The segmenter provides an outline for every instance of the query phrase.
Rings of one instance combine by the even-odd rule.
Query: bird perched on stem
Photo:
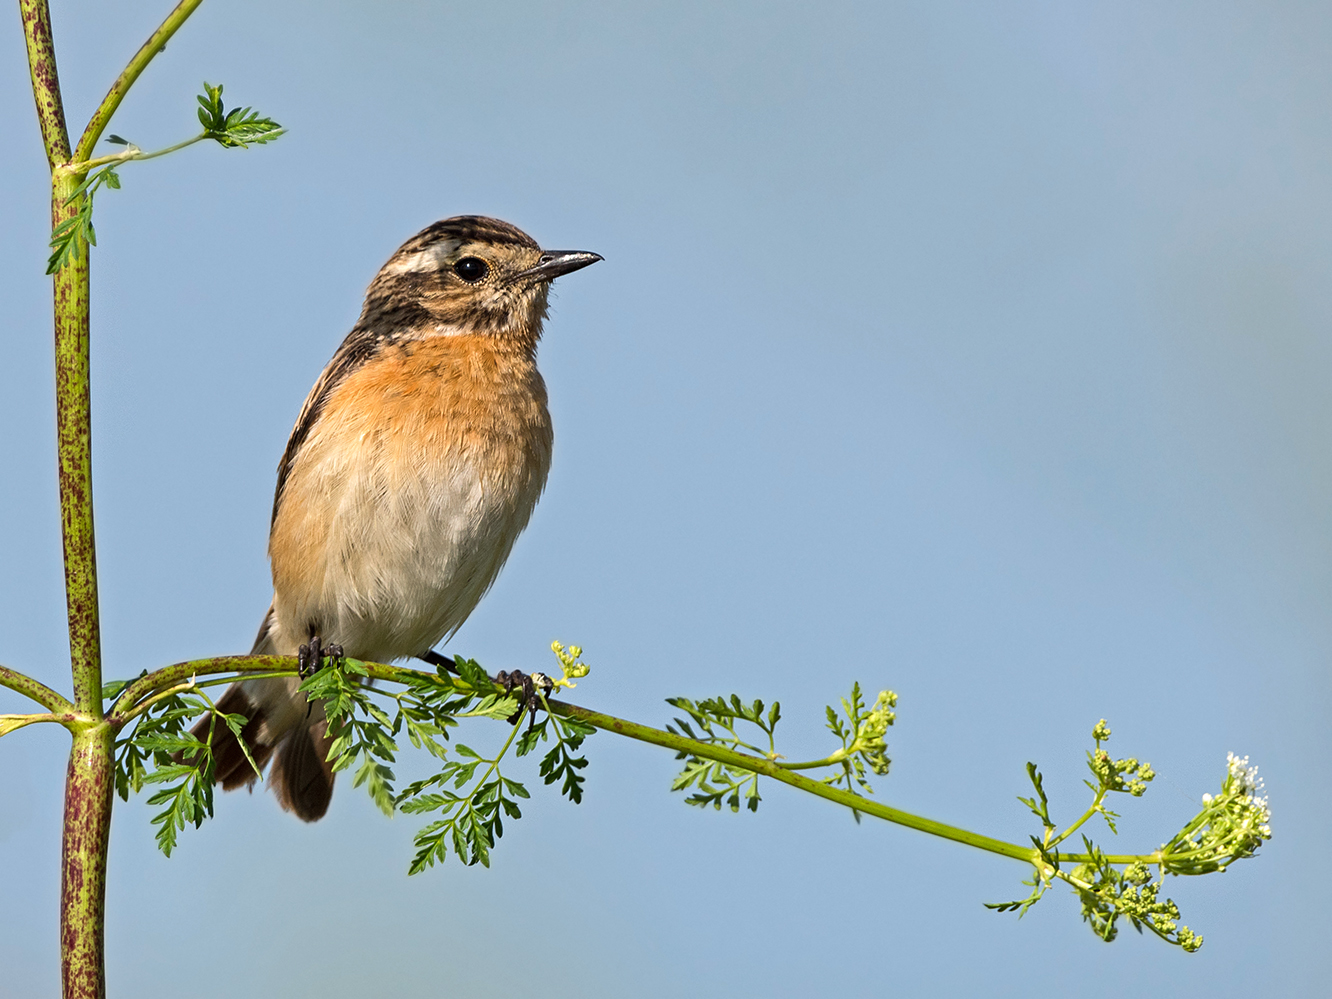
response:
[[[456,632],[494,582],[543,490],[551,460],[552,430],[536,354],[552,280],[603,259],[593,252],[543,250],[532,238],[505,221],[464,215],[434,223],[403,244],[369,284],[361,316],[309,393],[279,464],[269,543],[274,595],[251,654],[299,655],[318,664],[321,642],[357,659],[384,662],[429,654],[434,644]],[[242,736],[261,768],[271,761],[268,778],[281,806],[310,822],[327,812],[334,778],[325,757],[330,740],[321,704],[308,704],[297,677],[240,680],[218,700],[218,709],[247,716]],[[257,775],[227,727],[217,725],[212,736],[217,780],[227,790],[253,783]],[[208,739],[207,718],[193,732]]]

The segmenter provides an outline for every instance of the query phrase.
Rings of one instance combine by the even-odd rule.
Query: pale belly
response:
[[[351,657],[384,662],[423,653],[458,629],[496,579],[519,533],[526,525],[544,484],[547,467],[511,468],[502,476],[484,476],[462,460],[423,468],[391,468],[381,461],[366,461],[358,468],[337,467],[332,461],[300,469],[289,486],[320,499],[297,515],[285,508],[273,533],[299,542],[274,555],[274,648],[289,655],[314,632],[326,643],[339,643]]]

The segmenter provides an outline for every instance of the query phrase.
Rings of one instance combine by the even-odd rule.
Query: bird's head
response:
[[[397,336],[420,337],[474,333],[509,338],[534,347],[546,314],[549,285],[556,277],[587,266],[604,258],[592,252],[543,250],[530,236],[508,223],[483,216],[460,216],[433,223],[403,244],[378,273],[368,289],[361,324],[374,323]]]

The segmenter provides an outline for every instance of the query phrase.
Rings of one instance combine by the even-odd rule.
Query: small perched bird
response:
[[[251,654],[289,655],[336,644],[351,658],[383,662],[425,654],[460,627],[495,580],[543,490],[551,460],[553,438],[546,393],[535,359],[552,280],[603,259],[593,252],[542,250],[532,238],[505,221],[462,215],[432,224],[403,244],[371,281],[359,319],[310,391],[279,463],[269,542],[274,594]],[[310,822],[324,816],[335,780],[326,760],[327,726],[320,703],[308,704],[297,677],[240,680],[219,699],[218,709],[247,717],[242,736],[261,768],[272,760],[267,780],[283,808]],[[217,781],[227,790],[253,784],[256,775],[229,729],[217,725],[213,734]],[[207,719],[193,731],[206,740]]]

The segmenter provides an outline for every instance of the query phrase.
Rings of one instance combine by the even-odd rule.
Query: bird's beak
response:
[[[604,259],[601,255],[586,251],[566,251],[544,250],[538,263],[533,267],[514,275],[513,280],[525,280],[535,282],[549,282],[560,276],[583,268]]]

